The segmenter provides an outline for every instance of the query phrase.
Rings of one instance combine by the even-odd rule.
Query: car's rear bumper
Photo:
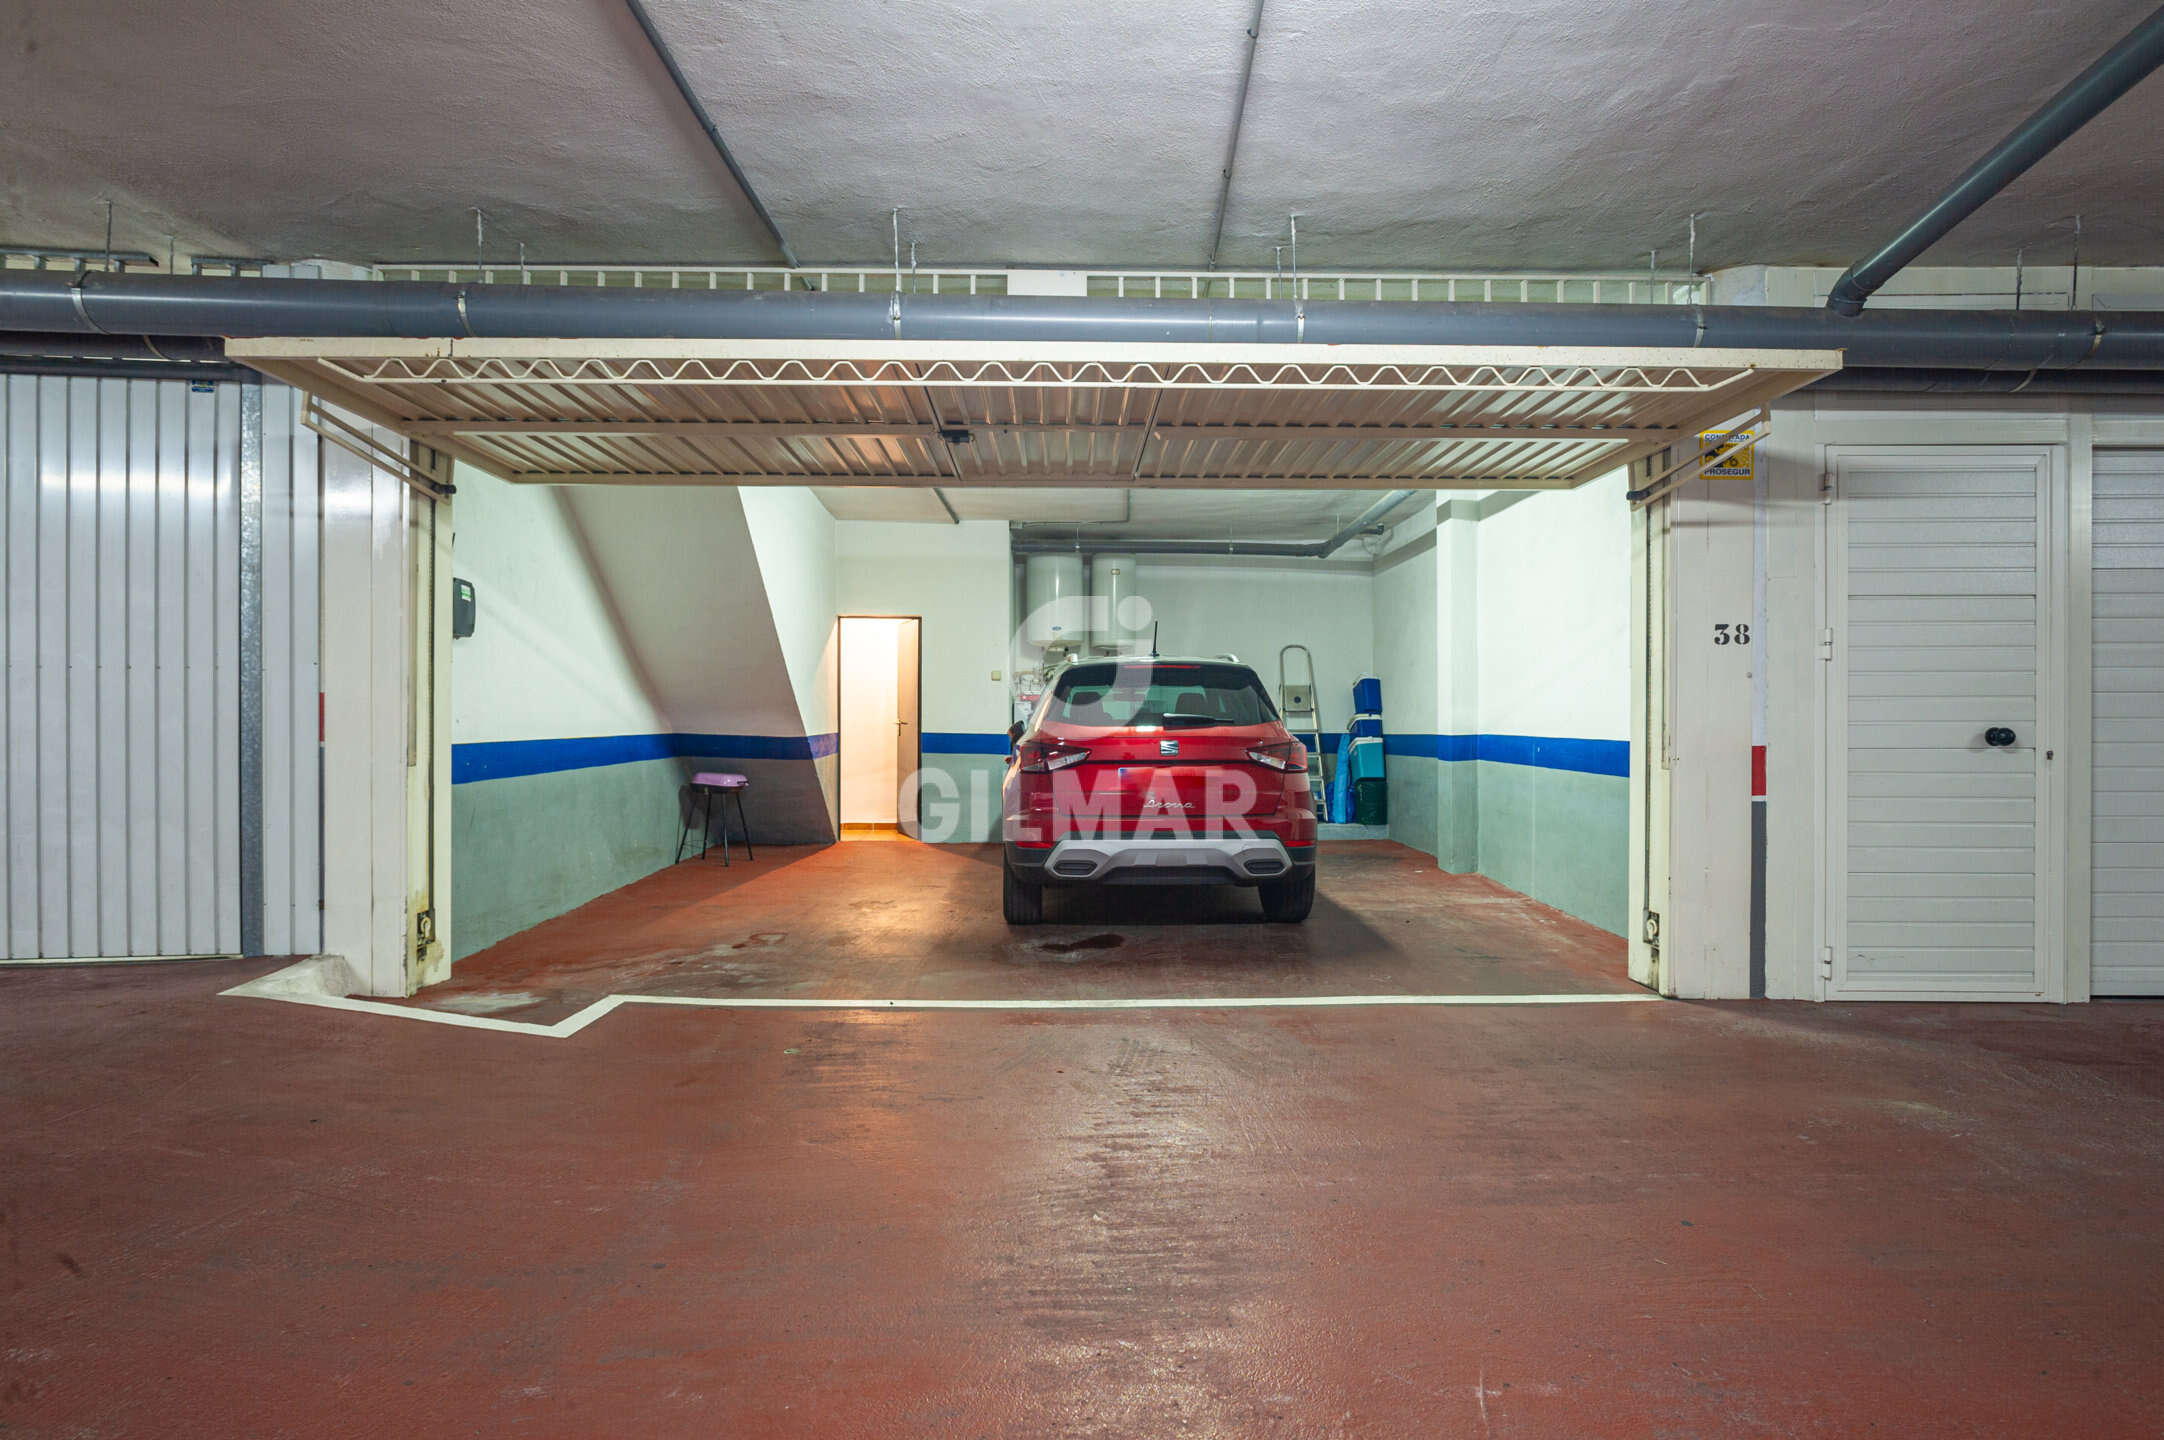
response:
[[[1247,837],[1187,838],[1158,837],[1065,839],[1048,848],[1005,845],[1007,864],[1021,880],[1044,885],[1137,884],[1207,885],[1213,884],[1256,885],[1290,880],[1315,866],[1315,847],[1288,847],[1271,835]]]

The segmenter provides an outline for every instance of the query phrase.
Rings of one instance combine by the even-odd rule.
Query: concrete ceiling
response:
[[[1267,267],[1288,210],[1300,211],[1305,266],[1637,268],[1652,246],[1680,262],[1687,214],[1701,212],[1699,263],[1846,263],[2152,8],[2148,0],[1482,0],[1269,0],[1226,230],[1225,264]],[[169,233],[188,251],[391,260],[471,256],[474,204],[492,216],[492,258],[509,259],[522,239],[535,260],[760,261],[772,250],[618,0],[382,0],[366,5],[294,5],[282,0],[124,7],[78,0],[15,0],[0,17],[0,239],[60,246],[102,243],[104,199],[116,202],[116,244],[163,254]],[[1102,0],[1094,5],[969,5],[956,0],[805,0],[793,5],[650,0],[659,23],[801,257],[833,264],[883,259],[893,205],[928,263],[1200,265],[1205,258],[1249,0]],[[2164,80],[2151,79],[1939,247],[1937,262],[2060,259],[2072,213],[2086,214],[2085,259],[2132,264],[2164,253]]]
[[[1121,538],[1302,541],[1326,538],[1382,497],[1379,492],[1071,489],[1049,490],[949,488],[943,492],[961,520],[1008,520],[1022,534],[1041,539],[1098,541]],[[935,495],[923,489],[823,488],[816,492],[836,519],[951,523]],[[1407,499],[1388,518],[1397,519],[1412,512],[1419,500]]]

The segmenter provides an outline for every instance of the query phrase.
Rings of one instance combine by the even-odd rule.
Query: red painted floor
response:
[[[1317,905],[1308,922],[1295,926],[1266,924],[1253,892],[1237,888],[1128,888],[1050,891],[1045,926],[1012,929],[999,916],[999,848],[887,843],[760,849],[756,862],[685,861],[462,961],[450,982],[418,997],[421,1004],[514,1019],[554,1020],[606,993],[995,999],[1410,993],[1483,994],[1629,991],[1623,940],[1478,877],[1444,874],[1429,857],[1392,842],[1360,841],[1325,845]]]
[[[851,1014],[630,1007],[568,1040],[546,1040],[213,995],[266,966],[216,963],[0,974],[0,1433],[12,1436],[1816,1436],[2156,1436],[2164,1420],[2164,1009],[1677,1004],[1315,1011]],[[914,972],[870,946],[869,972],[899,984]],[[1035,972],[979,955],[981,973],[1010,981]]]

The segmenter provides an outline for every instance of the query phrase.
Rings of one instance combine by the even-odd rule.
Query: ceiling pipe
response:
[[[223,339],[212,337],[165,337],[0,331],[0,356],[222,363],[225,359]]]
[[[228,336],[696,338],[1060,342],[1523,346],[1844,350],[1851,366],[1999,370],[2164,370],[2164,311],[1880,310],[1849,318],[1822,308],[1791,307],[1308,301],[1302,314],[1293,301],[706,291],[90,273],[71,276],[0,270],[0,329],[79,334]]]
[[[1018,539],[1012,542],[1012,551],[1019,555],[1076,553],[1090,551],[1124,554],[1170,555],[1210,555],[1285,558],[1325,559],[1361,534],[1383,528],[1383,517],[1421,491],[1403,490],[1387,493],[1338,531],[1324,540],[1311,542],[1228,541],[1172,539],[1132,539],[1103,536],[1093,538],[1087,547],[1076,541]]]
[[[785,264],[792,269],[799,267],[799,262],[791,246],[731,152],[712,117],[694,90],[641,0],[626,0],[626,5],[704,133],[773,240]]]
[[[0,375],[76,378],[262,384],[263,374],[238,363],[178,363],[116,359],[54,358],[0,353]]]
[[[1836,315],[1857,316],[1872,293],[2020,175],[2164,63],[2164,8],[2160,8],[2112,47],[1965,172],[1924,211],[1870,255],[1850,267],[1834,284],[1826,304]]]
[[[1221,180],[1206,268],[1216,269],[1244,119],[1245,109],[1253,72],[1266,0],[1255,0],[1254,10],[1246,32],[1246,49],[1235,105],[1235,112],[1225,160],[1221,170]]]
[[[2065,371],[2006,371],[1910,368],[1846,368],[1804,388],[1813,392],[1893,393],[1929,395],[1989,394],[2132,396],[2164,394],[2164,371],[2110,371],[2085,369]]]

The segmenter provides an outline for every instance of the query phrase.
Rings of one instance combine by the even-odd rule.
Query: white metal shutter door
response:
[[[7,598],[0,638],[0,835],[0,956],[12,960],[230,953],[241,945],[239,716],[243,693],[241,470],[247,409],[235,384],[197,390],[184,382],[19,377],[0,377],[0,586]],[[311,953],[320,946],[317,574],[317,439],[296,424],[296,392],[266,384],[261,409],[261,693],[264,952]]]
[[[1836,613],[1834,716],[1840,755],[1831,807],[1835,901],[1830,995],[1848,996],[2026,997],[2042,993],[2043,888],[2040,875],[2039,668],[2047,625],[2050,457],[2024,450],[2000,460],[1979,453],[1841,457],[1838,468],[1831,607]],[[1983,737],[1994,726],[2014,730],[2017,744],[1994,748]]]
[[[2164,995],[2164,452],[2098,452],[2094,458],[2092,688],[2093,735],[2091,989],[2095,995]]]
[[[5,436],[6,664],[6,956],[17,959],[233,952],[239,945],[238,831],[238,388],[114,380],[7,377],[0,409],[0,436]]]

